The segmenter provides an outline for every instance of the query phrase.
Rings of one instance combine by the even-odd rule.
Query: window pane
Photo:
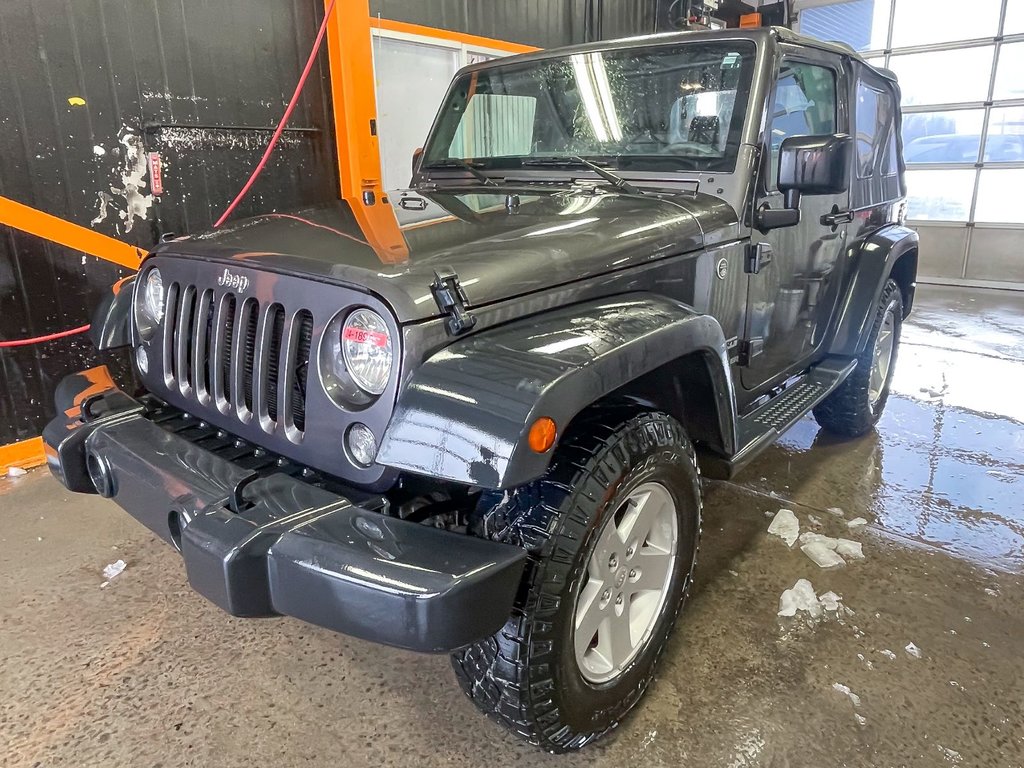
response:
[[[1009,0],[1007,7],[1004,25],[1004,35],[1024,33],[1024,4],[1017,0]]]
[[[842,4],[815,8],[809,8],[800,12],[799,21],[801,33],[823,40],[845,42],[858,51],[884,49],[886,46],[889,22],[890,0],[853,0]]]
[[[997,36],[1001,0],[973,0],[967,5],[961,0],[897,0],[893,28],[892,48]]]
[[[887,176],[895,173],[894,100],[889,93],[879,91],[863,83],[858,83],[855,117],[856,125],[856,142],[858,157],[858,178],[867,178],[874,175]]]
[[[775,89],[770,136],[771,162],[771,180],[777,180],[779,151],[784,140],[792,136],[831,134],[836,133],[836,85],[834,72],[826,68],[800,62],[784,61]]]
[[[931,104],[940,104],[986,100],[991,71],[994,46],[890,56],[890,67],[898,76],[903,95],[901,103],[905,106]]]
[[[1015,43],[1002,46],[1000,53],[996,76],[994,95],[994,100],[1024,98],[1024,78],[1021,73],[1024,69],[1024,43]]]
[[[997,223],[1024,223],[1024,208],[1020,203],[1020,193],[1024,185],[1024,169],[984,169],[981,174],[975,220],[982,222]]]
[[[908,165],[928,163],[977,163],[984,116],[984,110],[955,110],[950,111],[904,114],[903,121],[904,158]]]
[[[449,84],[460,65],[459,50],[381,37],[374,42],[374,52],[377,87],[378,119],[384,188],[395,189],[408,186],[412,172],[411,167],[414,150],[423,145],[438,107],[443,100]]]
[[[975,176],[975,170],[915,170],[906,172],[906,180],[908,188],[908,218],[917,220],[966,221],[969,215]]]
[[[988,162],[1017,162],[1024,161],[1024,107],[1003,107],[991,109],[989,128],[984,160]]]

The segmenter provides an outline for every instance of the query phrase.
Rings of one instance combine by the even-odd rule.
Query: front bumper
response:
[[[357,493],[342,495],[305,482],[286,473],[251,470],[181,436],[148,419],[145,406],[117,389],[103,367],[67,377],[57,389],[57,417],[43,431],[48,463],[54,475],[71,490],[107,495],[159,536],[180,550],[191,587],[233,615],[248,617],[288,615],[352,636],[418,651],[443,652],[462,647],[497,631],[509,616],[525,563],[524,550],[382,515],[359,506]]]

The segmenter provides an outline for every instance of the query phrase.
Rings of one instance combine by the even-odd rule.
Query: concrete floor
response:
[[[832,440],[807,418],[736,481],[708,486],[704,545],[695,592],[670,644],[658,681],[632,717],[612,737],[580,754],[553,758],[521,743],[481,717],[457,689],[445,657],[426,657],[372,646],[287,619],[254,621],[232,619],[188,590],[178,556],[109,502],[65,493],[43,470],[0,485],[0,761],[5,766],[365,765],[674,766],[1021,766],[1024,762],[1024,592],[1021,577],[1024,567],[1024,295],[922,287],[917,310],[906,330],[892,398],[877,433],[849,443]],[[866,559],[826,572],[767,532],[768,518],[783,505],[796,511],[803,528],[862,540]],[[822,622],[777,618],[779,594],[800,578],[810,579],[819,594],[833,589],[854,614]],[[103,566],[122,557],[129,567],[107,587],[101,588]],[[844,522],[859,515],[871,523],[850,533]],[[911,642],[920,649],[920,659],[904,650]],[[846,685],[859,702],[832,686]],[[841,507],[844,520],[825,511]]]

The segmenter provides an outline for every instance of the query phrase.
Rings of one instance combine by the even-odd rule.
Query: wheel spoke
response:
[[[629,658],[633,649],[631,634],[629,605],[627,601],[620,616],[617,612],[612,612],[607,623],[599,634],[607,636],[608,643],[607,647],[610,654],[610,661],[614,669],[619,669]]]
[[[606,613],[600,607],[602,593],[605,585],[599,581],[591,578],[584,587],[580,596],[575,619],[576,624],[574,641],[577,657],[581,658],[591,645],[603,620],[607,618]]]
[[[674,564],[675,557],[671,554],[652,547],[646,547],[639,552],[640,556],[637,560],[638,578],[629,580],[629,591],[634,593],[649,590],[659,590],[665,587],[668,575]]]
[[[622,550],[623,543],[614,524],[607,524],[601,532],[593,554],[588,565],[588,570],[591,577],[603,580],[609,573],[608,565],[610,556],[615,552]]]
[[[638,546],[642,546],[656,522],[661,516],[667,505],[671,504],[671,498],[659,490],[651,489],[636,500],[634,509],[624,517],[618,528],[619,537],[625,542],[637,541]]]

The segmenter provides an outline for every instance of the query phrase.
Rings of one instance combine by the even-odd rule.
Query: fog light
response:
[[[141,346],[136,349],[136,361],[139,371],[144,375],[148,374],[148,368],[149,364],[148,355],[144,347]]]
[[[349,454],[356,463],[363,467],[368,467],[373,464],[377,451],[377,442],[372,432],[366,425],[357,422],[350,427],[347,434],[347,446]]]

